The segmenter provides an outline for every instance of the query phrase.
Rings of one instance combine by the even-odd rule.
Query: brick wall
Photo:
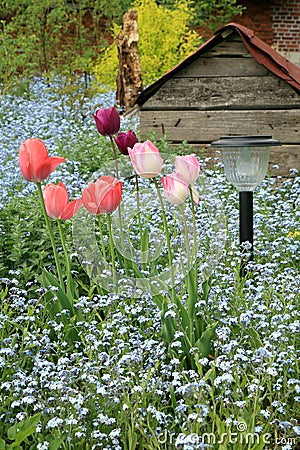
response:
[[[253,0],[238,0],[237,4],[244,6],[246,8],[242,16],[238,16],[233,18],[233,22],[234,21],[251,29],[255,32],[255,34],[263,40],[270,45],[272,45],[274,40],[274,32],[272,26],[272,11],[270,6],[272,2],[271,1]]]
[[[274,36],[274,40],[273,44],[278,51],[290,56],[294,53],[300,53],[300,4],[299,0],[274,0],[271,6],[273,26]]]
[[[263,40],[296,64],[300,65],[300,0],[239,0],[236,2],[247,8],[241,17],[232,18],[237,22],[251,29]]]

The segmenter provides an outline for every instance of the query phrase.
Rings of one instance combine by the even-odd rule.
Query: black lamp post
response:
[[[245,251],[243,243],[249,242],[251,246],[249,250],[250,256],[248,260],[253,260],[253,191],[256,186],[261,183],[264,178],[267,171],[271,147],[281,145],[279,141],[275,140],[270,136],[223,136],[217,141],[211,143],[211,147],[216,148],[221,148],[225,174],[230,183],[234,185],[239,191],[239,209],[240,213],[239,220],[240,244],[242,251]],[[245,267],[248,261],[242,259],[240,275],[245,276],[246,272]]]

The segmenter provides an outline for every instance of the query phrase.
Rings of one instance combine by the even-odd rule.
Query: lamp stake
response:
[[[248,261],[253,261],[253,191],[239,191],[239,221],[240,241],[240,245],[243,253],[250,253],[250,257],[246,259],[242,257],[240,273],[241,277],[245,277],[246,273],[246,265]],[[248,242],[251,244],[251,249],[247,250],[243,247],[243,243]]]

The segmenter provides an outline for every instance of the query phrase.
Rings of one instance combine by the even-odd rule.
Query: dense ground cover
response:
[[[70,347],[59,321],[50,320],[45,303],[46,297],[40,274],[42,266],[54,270],[51,249],[42,218],[34,185],[21,180],[17,162],[18,151],[22,140],[35,136],[43,139],[52,155],[64,156],[68,161],[51,174],[49,182],[63,180],[73,198],[77,196],[94,171],[107,165],[111,159],[109,140],[99,138],[90,114],[97,108],[112,105],[115,97],[109,94],[90,99],[80,97],[80,83],[76,96],[58,95],[58,81],[50,85],[36,78],[30,88],[30,94],[22,97],[6,96],[1,99],[1,205],[0,216],[1,250],[0,369],[0,448],[48,449],[195,449],[199,448],[234,449],[296,449],[300,438],[299,420],[300,382],[299,378],[300,206],[300,176],[277,185],[277,180],[268,177],[255,191],[255,260],[246,279],[239,279],[238,216],[237,192],[227,182],[219,165],[213,171],[205,170],[205,162],[201,162],[207,191],[219,200],[225,219],[220,225],[225,241],[214,255],[211,289],[207,300],[197,302],[200,314],[219,323],[210,357],[199,359],[196,369],[187,369],[176,356],[171,357],[161,336],[161,321],[160,312],[150,296],[145,293],[139,297],[103,293],[89,280],[74,254],[72,258],[73,268],[82,284],[75,306],[83,311],[84,317],[80,344]],[[213,214],[206,205],[197,214],[198,227],[205,229]],[[72,252],[72,224],[66,223],[64,227]],[[122,129],[139,128],[136,122],[122,121]],[[171,343],[175,350],[181,345],[179,337]],[[162,143],[163,151],[167,151],[166,143]],[[56,332],[56,340],[51,333],[54,328]],[[16,447],[7,447],[14,442]]]

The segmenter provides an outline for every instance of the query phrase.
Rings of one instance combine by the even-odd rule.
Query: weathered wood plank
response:
[[[286,82],[275,76],[268,75],[261,77],[238,77],[212,78],[208,77],[198,78],[171,78],[151,97],[142,106],[141,110],[153,110],[196,109],[200,110],[215,109],[251,109],[300,108],[300,95],[293,90]]]
[[[290,169],[296,169],[300,172],[300,145],[281,145],[283,146],[271,148],[268,172],[273,176],[280,176],[287,178],[291,176]],[[210,147],[210,145],[204,144],[191,144],[189,153],[193,153],[198,154],[201,158],[206,159],[206,167],[211,168],[218,162],[222,161],[221,151]],[[179,145],[173,144],[172,147],[176,147]],[[273,166],[278,166],[278,168],[274,168]]]
[[[211,49],[204,53],[203,52],[203,56],[207,57],[224,56],[228,55],[233,56],[240,56],[252,58],[252,56],[245,46],[241,38],[239,40],[231,42],[228,42],[227,39],[221,42],[220,44],[216,45]]]
[[[167,111],[140,111],[140,129],[143,140],[149,132],[155,132],[159,138],[166,132],[170,140],[177,142],[185,140],[190,142],[207,143],[216,140],[223,135],[241,134],[242,135],[257,135],[262,134],[271,135],[275,138],[286,144],[300,144],[300,109],[290,110],[261,110],[245,111],[241,110],[221,111]]]
[[[216,56],[213,58],[205,56],[199,56],[199,59],[190,64],[190,65],[173,76],[178,77],[207,77],[240,76],[262,76],[268,74],[268,70],[260,64],[253,58],[235,57],[230,57],[228,56],[224,57]]]

